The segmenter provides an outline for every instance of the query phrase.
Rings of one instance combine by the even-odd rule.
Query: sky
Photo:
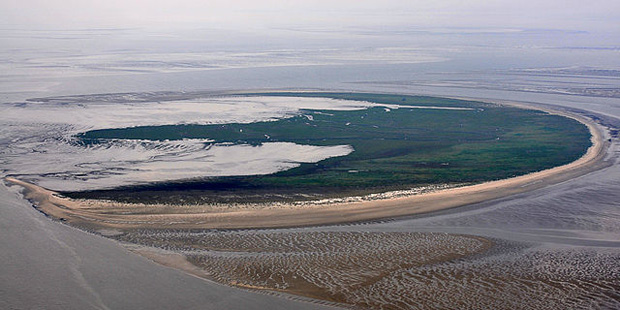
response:
[[[272,0],[179,0],[175,1],[161,0],[2,0],[0,4],[0,27],[7,29],[68,29],[136,27],[143,28],[190,28],[195,27],[265,29],[277,27],[288,27],[337,29],[351,27],[416,27],[420,28],[441,27],[556,29],[595,31],[618,31],[620,27],[620,0],[524,0],[520,1],[508,0],[449,0],[433,1],[411,0],[305,0],[292,1]]]

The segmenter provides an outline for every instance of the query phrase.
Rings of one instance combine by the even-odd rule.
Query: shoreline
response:
[[[294,227],[338,224],[386,219],[432,212],[505,197],[559,183],[602,168],[607,144],[600,128],[593,120],[580,114],[520,103],[508,102],[486,101],[493,103],[537,110],[574,119],[587,126],[590,132],[592,144],[583,156],[568,164],[516,177],[460,187],[444,189],[420,194],[393,198],[349,202],[323,203],[306,202],[300,205],[293,203],[257,209],[242,205],[230,206],[229,210],[219,211],[207,206],[136,205],[104,202],[93,200],[75,200],[61,197],[57,193],[30,183],[7,177],[4,181],[21,186],[26,189],[24,197],[32,201],[38,210],[53,218],[83,227],[97,229],[136,229],[140,228],[161,229],[171,228],[188,229],[230,229]]]

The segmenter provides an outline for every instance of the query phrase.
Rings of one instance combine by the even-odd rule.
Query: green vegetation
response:
[[[350,93],[270,93],[265,95],[273,96],[320,97],[368,101],[385,104],[468,108],[461,110],[403,108],[395,109],[376,107],[353,111],[303,110],[296,116],[275,121],[241,124],[149,126],[91,131],[78,135],[83,143],[98,143],[103,139],[145,139],[154,140],[194,138],[209,138],[218,143],[240,143],[256,145],[268,142],[288,142],[321,146],[350,145],[356,150],[348,156],[330,158],[314,164],[302,164],[300,167],[265,176],[223,177],[188,182],[159,184],[114,190],[64,194],[76,197],[116,199],[127,201],[151,199],[161,200],[182,198],[186,201],[256,201],[302,199],[307,194],[313,197],[329,197],[408,188],[427,184],[468,183],[500,179],[545,169],[568,163],[580,157],[590,145],[589,133],[586,127],[574,120],[538,111],[513,108],[479,102],[440,98],[394,95]]]

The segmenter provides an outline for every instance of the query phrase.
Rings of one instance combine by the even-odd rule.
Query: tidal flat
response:
[[[436,309],[454,307],[488,307],[500,309],[553,309],[558,307],[579,308],[612,308],[618,305],[618,285],[617,250],[563,249],[558,259],[558,248],[548,249],[544,245],[525,242],[513,242],[463,233],[392,231],[375,232],[352,226],[345,225],[343,229],[317,228],[278,230],[205,230],[200,227],[210,228],[209,217],[214,219],[211,223],[231,223],[221,214],[215,216],[214,209],[204,209],[199,205],[174,206],[170,204],[140,205],[108,201],[70,199],[31,184],[21,183],[30,189],[25,196],[34,201],[39,210],[66,223],[121,241],[131,249],[157,262],[186,271],[193,264],[191,273],[232,286],[295,298],[344,307],[375,309]],[[583,147],[592,145],[581,159],[561,167],[510,179],[516,192],[504,189],[505,196],[540,189],[606,166],[605,159],[609,144],[603,140],[604,134],[599,125],[587,121],[589,128],[574,120],[553,114],[553,120],[564,120],[586,131]],[[300,118],[305,124],[340,112],[327,110],[305,110],[283,119]],[[247,226],[226,228],[254,227],[260,220],[252,215],[252,209],[242,210],[236,207],[223,213],[236,214],[244,218]],[[410,112],[407,108],[378,106],[353,109],[350,113],[370,110],[380,115],[397,111]],[[451,196],[460,198],[462,204],[469,188],[461,187],[446,190],[437,202]],[[76,146],[98,147],[107,141],[82,142],[70,140]],[[479,111],[472,107],[456,106],[463,109],[447,109],[440,112],[458,113]],[[377,209],[388,209],[386,199],[368,202]],[[160,260],[159,251],[168,255],[177,255],[173,262]],[[480,184],[492,192],[499,192],[492,182]],[[567,264],[588,272],[572,273],[566,270]],[[302,208],[291,212],[307,214],[317,210]],[[276,215],[275,220],[286,226],[298,226],[296,222],[279,221]],[[253,123],[237,124],[250,133]],[[271,214],[286,213],[286,209],[274,208]],[[550,115],[544,112],[532,111],[534,117]],[[332,216],[339,223],[353,221]],[[413,208],[408,199],[401,206]],[[524,295],[532,302],[521,304]],[[439,110],[435,101],[429,110]],[[438,193],[422,193],[421,198]],[[265,124],[274,124],[279,120],[271,120]],[[595,137],[591,142],[588,129]],[[541,299],[540,292],[550,295]],[[447,287],[451,294],[442,294]],[[160,140],[141,140],[155,143]],[[293,143],[286,140],[274,143]],[[560,143],[573,141],[559,139]],[[544,178],[536,179],[541,172]],[[177,141],[169,138],[166,143]],[[551,128],[550,132],[562,132]],[[264,145],[272,142],[259,141]],[[577,157],[584,154],[583,148]]]
[[[620,305],[619,285],[620,267],[615,263],[620,257],[617,251],[577,249],[568,247],[559,249],[519,242],[511,242],[465,235],[425,232],[369,232],[349,227],[339,231],[323,230],[212,231],[142,230],[124,233],[111,237],[117,240],[145,246],[151,249],[140,253],[157,261],[157,251],[181,253],[193,264],[205,271],[201,276],[229,285],[248,289],[293,294],[325,301],[337,306],[358,309],[444,309],[448,308],[539,309],[566,309],[614,308]]]

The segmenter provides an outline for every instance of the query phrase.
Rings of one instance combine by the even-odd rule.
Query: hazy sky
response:
[[[0,4],[0,27],[6,28],[65,29],[104,27],[202,27],[249,28],[261,29],[272,27],[306,27],[329,28],[381,26],[436,27],[547,28],[581,30],[597,30],[618,31],[620,27],[620,0],[520,0],[450,0],[432,1],[410,0],[303,0],[292,1],[262,0],[175,0],[2,0]]]

